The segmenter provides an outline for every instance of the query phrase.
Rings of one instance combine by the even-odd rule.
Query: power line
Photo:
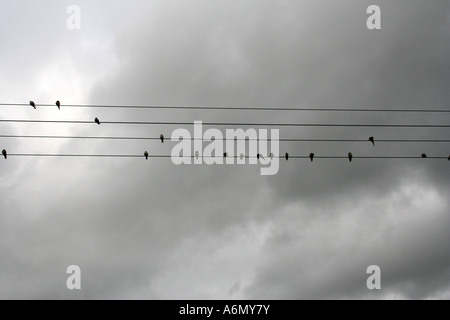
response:
[[[442,124],[339,124],[309,123],[256,123],[222,122],[203,122],[202,126],[255,126],[278,127],[368,127],[391,128],[450,128],[450,125]],[[8,119],[0,119],[0,122],[7,123],[36,123],[59,124],[94,124],[94,121],[72,120],[30,120]],[[194,125],[194,122],[174,122],[152,121],[102,121],[101,124],[124,125]]]
[[[239,107],[213,106],[168,106],[146,105],[106,105],[84,104],[74,104],[62,105],[61,103],[61,108],[118,108],[141,109],[164,109],[171,110],[169,109],[207,110],[230,110],[235,111],[239,110],[250,111],[301,111],[324,112],[394,112],[401,113],[399,112],[416,113],[449,113],[450,110],[442,109],[382,109],[348,108],[320,108],[307,107],[303,108],[299,107]],[[25,106],[30,107],[29,103],[0,103],[0,106]],[[36,107],[55,107],[55,104],[37,104]]]
[[[7,155],[10,157],[61,157],[72,158],[76,157],[91,158],[144,158],[144,155],[128,154],[55,154],[33,153],[12,153]],[[448,157],[434,156],[428,156],[424,159],[420,156],[353,156],[353,159],[420,159],[424,160],[429,159],[439,159],[448,160]],[[315,154],[314,159],[348,159],[348,156],[316,156]],[[148,158],[172,158],[172,155],[149,155]],[[290,154],[289,159],[309,159],[309,156],[301,156],[303,155],[291,156]],[[222,156],[201,156],[199,158],[219,158]],[[195,158],[195,156],[181,156],[178,158]],[[257,156],[245,156],[246,159],[253,158],[257,158]],[[285,157],[280,155],[278,158],[282,159]],[[232,157],[229,158],[238,158],[241,156],[236,156]]]
[[[75,139],[98,140],[160,140],[160,137],[135,137],[113,136],[66,136],[44,135],[0,135],[0,138],[13,138],[36,139]],[[391,143],[396,143],[400,142],[405,143],[446,143],[450,142],[450,139],[377,139],[376,142]],[[279,141],[288,142],[362,142],[367,143],[368,139],[307,139],[285,138],[280,138]],[[187,141],[199,141],[210,142],[210,140],[191,138],[186,138]],[[238,141],[258,141],[261,139],[234,139]],[[179,139],[164,138],[167,141],[179,142]]]

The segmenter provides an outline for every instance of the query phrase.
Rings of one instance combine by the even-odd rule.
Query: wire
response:
[[[275,107],[236,107],[214,106],[167,106],[145,105],[105,105],[83,104],[70,104],[66,105],[61,105],[61,108],[119,108],[142,109],[180,109],[203,110],[236,110],[259,111],[302,111],[325,112],[397,112],[420,113],[449,113],[450,110],[442,109],[374,109],[352,108],[314,108],[310,107],[306,108],[294,107],[290,108],[282,107],[279,108]],[[0,106],[25,106],[30,107],[29,103],[0,103]],[[37,107],[56,107],[56,104],[36,104]]]
[[[13,153],[8,155],[8,157],[73,157],[96,158],[144,158],[144,155],[128,154],[59,154],[25,153]],[[448,159],[448,157],[430,156],[424,159],[421,156],[353,156],[353,159],[423,159],[423,160],[430,159]],[[314,156],[314,159],[348,159],[348,156]],[[171,155],[149,155],[148,158],[171,158]],[[289,156],[289,159],[309,159],[309,156]],[[220,156],[215,157],[211,156],[203,156],[199,158],[220,158]],[[257,156],[245,156],[246,159],[253,158],[257,158]],[[278,158],[283,159],[285,156],[278,156]],[[230,157],[231,158],[239,158],[239,156]],[[180,155],[180,158],[187,158],[185,157]],[[196,156],[190,156],[189,158],[193,158]]]
[[[0,138],[14,138],[37,139],[80,139],[103,140],[160,140],[160,137],[134,137],[112,136],[66,136],[44,135],[0,135]],[[308,139],[282,138],[278,141],[289,142],[363,142],[368,143],[368,139]],[[377,139],[376,142],[380,142],[391,143],[395,142],[412,143],[446,143],[450,142],[450,139]],[[210,140],[191,138],[186,138],[187,141],[201,141],[210,142]],[[258,141],[261,139],[234,139],[238,141]],[[179,139],[164,138],[168,141],[179,142]]]
[[[450,125],[440,124],[334,124],[312,123],[246,123],[224,122],[203,122],[202,126],[256,126],[279,127],[368,127],[391,128],[450,128]],[[0,119],[0,122],[7,123],[44,123],[51,124],[56,123],[63,124],[96,124],[92,121],[72,120],[32,120]],[[128,125],[194,125],[194,122],[169,122],[147,121],[102,121],[101,124]]]

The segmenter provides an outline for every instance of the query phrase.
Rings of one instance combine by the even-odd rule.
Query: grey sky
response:
[[[449,162],[445,160],[398,160],[356,159],[352,162],[327,159],[282,161],[277,176],[261,177],[257,166],[174,166],[169,159],[40,159],[12,157],[0,163],[0,298],[97,299],[105,298],[196,299],[346,299],[450,299]],[[447,0],[349,1],[250,1],[200,0],[180,1],[20,1],[4,0],[0,12],[0,102],[75,103],[110,104],[364,108],[449,108],[450,6]],[[1,118],[71,120],[181,121],[388,123],[450,123],[448,114],[185,111],[151,110],[63,109],[50,108],[1,107]],[[19,140],[0,138],[0,148],[13,153],[58,153],[143,154],[144,150],[157,154],[170,154],[173,144],[155,141]],[[280,153],[328,155],[376,155],[417,156],[423,153],[446,157],[450,152],[448,143],[417,144],[377,143],[374,149],[370,143],[281,143]],[[404,139],[448,139],[448,129],[313,128],[281,128],[281,138]],[[159,136],[162,131],[168,137],[176,127],[1,124],[0,134],[41,134]],[[82,269],[82,291],[66,290],[66,267],[75,263]],[[366,8],[373,3],[382,7],[382,30],[370,31],[366,28]],[[368,291],[366,268],[374,263],[382,269],[382,291]],[[68,30],[66,8],[74,3],[81,8],[81,30]]]

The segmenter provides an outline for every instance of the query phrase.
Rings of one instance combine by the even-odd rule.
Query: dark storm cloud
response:
[[[174,166],[168,159],[138,159],[23,159],[2,163],[2,203],[12,210],[0,213],[1,297],[86,298],[408,298],[447,297],[450,260],[448,253],[448,161],[358,160],[297,160],[282,162],[279,175],[263,178],[254,166]],[[156,1],[146,5],[131,1],[126,6],[120,1],[106,11],[82,1],[83,25],[76,45],[106,38],[97,47],[100,59],[107,51],[113,71],[105,74],[104,67],[88,70],[96,64],[95,51],[89,51],[87,66],[81,50],[68,55],[73,64],[80,67],[79,75],[91,80],[83,99],[90,103],[113,104],[346,107],[389,108],[448,108],[448,5],[444,0],[426,4],[418,1],[382,2],[382,30],[371,32],[365,28],[367,1],[238,1]],[[65,113],[63,117],[109,120],[238,121],[243,122],[448,123],[448,116],[397,114],[340,114],[322,113],[87,110],[80,113]],[[375,144],[365,143],[282,144],[279,151],[299,155],[347,155],[418,155],[423,152],[446,157],[448,144]],[[174,143],[69,141],[58,145],[29,143],[24,146],[67,153],[98,153],[169,154]],[[447,131],[440,129],[427,130],[321,129],[281,129],[281,137],[330,138],[447,138]],[[71,128],[81,135],[169,136],[174,127],[114,127],[103,125]],[[65,287],[65,267],[77,263],[82,269],[82,292],[69,292]],[[383,290],[371,293],[365,286],[367,267],[377,263],[382,269]]]

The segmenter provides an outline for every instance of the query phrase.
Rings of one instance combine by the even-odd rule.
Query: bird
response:
[[[101,124],[99,119],[96,117],[94,120],[95,123],[99,125]]]
[[[373,145],[374,146],[375,146],[374,137],[369,137],[368,141],[370,141]]]
[[[423,158],[427,158],[427,155],[424,153],[422,153],[421,157]]]
[[[60,101],[58,101],[60,100],[56,101],[56,105],[60,111]]]
[[[2,151],[2,153],[5,159],[7,159],[7,152],[4,148]]]
[[[148,160],[149,154],[146,150],[144,153],[144,155],[146,159],[147,160]]]
[[[448,159],[450,162],[450,156],[449,154]]]
[[[161,133],[160,138],[162,143],[164,143],[164,135],[162,134]]]
[[[36,105],[35,105],[34,101],[31,101],[29,102],[31,106],[35,109],[36,109]]]
[[[351,163],[353,156],[351,152],[348,153],[348,158]]]
[[[198,161],[199,155],[199,151],[196,151],[195,153],[195,157]]]
[[[258,152],[257,154],[257,158],[259,161],[260,157],[260,154]]]
[[[309,156],[309,157],[311,160],[312,163],[314,158],[314,153],[310,153]]]
[[[240,160],[243,160],[244,159],[244,155],[242,152],[240,155]]]
[[[286,161],[290,160],[289,159],[289,153],[286,152],[285,155]]]
[[[271,152],[269,155],[270,159],[273,160],[274,156],[275,155]]]
[[[227,152],[224,152],[223,155],[224,159],[225,158],[228,156]]]

